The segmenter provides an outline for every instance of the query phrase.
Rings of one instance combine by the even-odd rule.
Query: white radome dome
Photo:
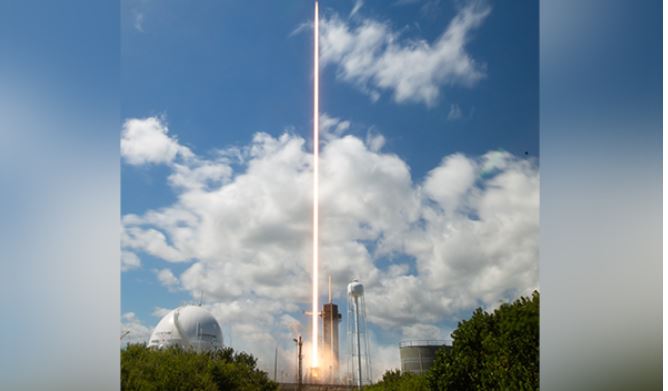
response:
[[[148,347],[157,348],[165,348],[174,346],[178,346],[184,349],[189,349],[197,351],[210,351],[222,349],[223,345],[223,337],[220,325],[210,312],[198,306],[186,305],[175,309],[171,311],[163,317],[154,329],[149,340]]]
[[[363,295],[364,291],[363,285],[357,280],[353,280],[348,286],[347,290],[348,294],[354,297],[360,297]]]

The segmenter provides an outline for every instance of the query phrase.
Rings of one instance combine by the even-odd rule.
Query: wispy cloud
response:
[[[140,12],[135,12],[134,15],[134,26],[136,30],[140,32],[144,32],[143,23],[144,25],[144,14]]]
[[[364,0],[355,0],[353,7],[349,15],[351,17],[357,14],[364,4]]]
[[[131,19],[133,30],[144,33],[145,29],[145,25],[146,15],[151,13],[153,5],[153,0],[128,0],[124,2],[124,7],[127,6],[128,17],[132,18]]]
[[[293,30],[290,32],[289,37],[291,37],[299,34],[309,29],[313,30],[314,26],[312,21],[308,21],[300,24]]]
[[[457,104],[451,104],[450,106],[450,110],[448,114],[448,120],[456,120],[461,119],[463,115],[462,112],[461,107]]]
[[[471,2],[459,10],[440,37],[431,43],[421,40],[403,39],[400,33],[393,30],[388,24],[371,19],[351,20],[346,21],[335,15],[323,19],[321,23],[321,63],[323,67],[336,66],[338,78],[353,84],[369,95],[373,100],[377,100],[383,91],[391,91],[396,102],[419,102],[431,106],[435,104],[444,85],[473,86],[487,74],[484,65],[474,60],[466,51],[466,44],[470,41],[473,31],[482,24],[491,11],[490,7],[483,3]]]

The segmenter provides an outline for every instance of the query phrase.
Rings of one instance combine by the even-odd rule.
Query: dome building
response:
[[[223,345],[223,337],[220,325],[210,312],[198,306],[190,305],[186,305],[175,309],[166,314],[160,321],[154,329],[149,339],[148,348],[158,348],[158,349],[176,346],[186,349],[191,349],[200,352],[222,349]]]

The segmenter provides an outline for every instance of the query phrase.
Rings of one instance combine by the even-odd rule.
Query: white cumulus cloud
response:
[[[481,25],[490,12],[490,7],[479,2],[471,2],[459,10],[440,37],[430,43],[424,40],[406,39],[386,23],[371,19],[357,19],[345,20],[335,15],[323,18],[321,22],[321,66],[332,65],[336,67],[338,77],[357,86],[376,101],[383,90],[391,91],[396,102],[417,102],[432,106],[436,103],[442,87],[446,85],[472,86],[486,75],[485,66],[473,59],[466,49],[466,45],[471,39],[473,31]]]
[[[135,313],[131,312],[127,312],[122,315],[121,320],[121,345],[123,346],[129,343],[143,343],[148,341],[152,328],[145,325],[138,319]]]
[[[183,157],[189,157],[193,154],[187,147],[180,145],[175,138],[169,136],[167,126],[160,118],[154,117],[140,119],[136,118],[127,120],[123,125],[121,140],[121,155],[129,165],[138,165],[150,163],[157,164],[170,163],[179,155]]]
[[[122,251],[121,256],[121,269],[123,272],[138,268],[141,266],[141,262],[138,256],[134,252],[128,251]]]
[[[448,155],[423,178],[413,178],[410,167],[402,158],[382,148],[382,135],[377,133],[365,140],[335,129],[344,121],[328,116],[332,131],[321,147],[320,174],[320,257],[323,294],[328,274],[332,276],[335,298],[345,312],[345,286],[353,277],[365,282],[368,321],[396,341],[407,338],[448,338],[449,331],[443,324],[452,324],[477,306],[492,307],[538,288],[538,170],[535,162],[498,150],[480,156]],[[123,251],[149,254],[169,262],[189,262],[189,267],[177,276],[166,268],[157,276],[168,288],[177,286],[190,293],[196,302],[203,293],[206,305],[222,323],[227,342],[258,355],[262,368],[271,369],[276,345],[287,361],[295,349],[291,339],[298,334],[308,336],[304,311],[310,304],[313,157],[304,138],[287,132],[276,136],[257,132],[249,145],[209,158],[192,155],[187,171],[176,164],[169,165],[173,174],[183,177],[171,186],[177,196],[174,204],[140,214],[123,215]],[[202,175],[192,168],[225,164],[221,156],[235,156],[236,169]],[[397,345],[381,344],[373,349],[384,355]],[[396,357],[382,362],[387,366],[396,365]],[[206,181],[207,186],[182,185]]]
[[[156,275],[159,282],[170,290],[175,290],[179,283],[179,281],[174,275],[170,269],[165,268],[156,271]]]

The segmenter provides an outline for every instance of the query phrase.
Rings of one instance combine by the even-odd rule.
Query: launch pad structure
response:
[[[324,304],[320,315],[322,319],[322,334],[323,362],[327,363],[327,379],[329,383],[336,383],[340,377],[339,368],[339,325],[342,317],[338,309],[338,305],[334,304],[332,300],[331,275],[329,278],[329,298],[328,303]]]
[[[316,315],[322,322],[322,328],[315,333],[320,343],[319,356],[320,367],[310,367],[305,376],[307,382],[322,384],[335,384],[341,382],[340,363],[340,337],[339,327],[342,317],[338,305],[333,302],[331,280],[331,275],[329,278],[329,290],[328,301]],[[312,312],[306,312],[307,315],[314,316]]]

